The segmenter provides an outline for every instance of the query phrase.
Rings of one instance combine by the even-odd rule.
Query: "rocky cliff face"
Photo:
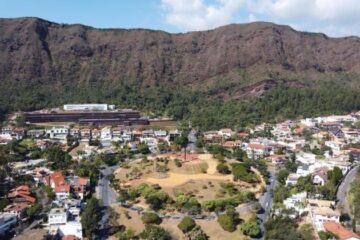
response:
[[[291,83],[308,79],[318,80],[328,76],[335,76],[339,74],[360,73],[360,39],[355,37],[339,38],[330,38],[323,34],[298,32],[288,27],[263,22],[237,25],[229,25],[208,31],[179,34],[170,34],[165,32],[140,29],[127,30],[121,29],[97,29],[80,25],[62,25],[35,18],[21,18],[17,19],[0,19],[0,84],[4,90],[0,90],[2,102],[20,95],[32,95],[34,87],[43,94],[37,94],[35,102],[58,96],[69,91],[93,88],[109,88],[108,94],[117,86],[123,84],[134,84],[142,88],[148,88],[154,86],[176,86],[193,88],[225,88],[221,95],[233,97],[225,92],[228,87],[236,89],[235,96],[249,94],[248,89],[266,91],[276,84],[271,81],[278,79],[286,82],[289,78]]]

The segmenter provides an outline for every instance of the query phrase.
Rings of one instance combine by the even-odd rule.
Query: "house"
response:
[[[158,143],[157,139],[152,137],[140,137],[140,142],[143,143],[147,144],[147,147],[148,145],[150,151],[152,152],[156,152],[157,151],[157,147]]]
[[[296,185],[297,182],[300,177],[299,175],[295,173],[291,173],[291,175],[290,173],[286,180],[286,186],[292,185]]]
[[[78,239],[83,239],[82,230],[82,225],[80,222],[74,221],[70,221],[65,224],[58,227],[58,233],[61,237],[68,236],[75,236],[77,240]]]
[[[82,139],[86,139],[87,140],[91,139],[91,129],[87,128],[82,128],[84,129],[80,129],[80,135]]]
[[[221,129],[218,131],[218,135],[225,139],[228,139],[232,137],[232,135],[236,134],[235,133],[232,129],[228,128],[223,128],[225,129]]]
[[[58,225],[65,224],[67,223],[68,213],[66,209],[64,208],[52,208],[48,214],[48,222],[50,226],[53,225]]]
[[[61,172],[55,172],[45,178],[45,184],[51,187],[54,191],[56,195],[56,200],[59,201],[63,201],[69,198],[70,194],[70,185],[66,182],[64,177]]]
[[[302,177],[304,177],[311,174],[311,172],[309,168],[309,165],[302,165],[298,167],[296,173],[298,175]]]
[[[11,230],[12,227],[16,225],[17,221],[17,215],[12,213],[0,213],[0,235],[3,235],[10,230]]]
[[[47,135],[52,139],[66,139],[69,133],[69,127],[65,126],[63,127],[55,127],[46,130],[46,135]]]
[[[221,142],[221,136],[220,136],[218,131],[208,131],[203,133],[204,139],[205,141],[214,142]]]
[[[149,137],[150,138],[154,137],[155,135],[154,134],[154,130],[150,129],[148,130],[146,130],[142,131],[142,135],[141,136],[145,138]]]
[[[247,146],[246,150],[248,157],[253,159],[257,159],[268,155],[269,153],[269,147],[266,146],[266,145],[258,143],[251,143]]]
[[[110,139],[112,139],[112,131],[110,127],[105,127],[101,129],[101,139],[105,140]]]
[[[273,154],[275,155],[271,155],[265,158],[270,161],[274,164],[278,165],[283,164],[286,160],[286,155],[277,155]]]
[[[134,134],[131,131],[125,130],[123,132],[122,130],[121,137],[121,138],[123,142],[128,142],[132,141],[133,137],[134,136],[135,139],[135,136],[139,136],[137,135],[132,135]],[[114,130],[113,133],[114,135]]]
[[[329,222],[325,222],[323,225],[326,231],[329,232],[338,237],[339,240],[360,240],[360,236],[357,234],[347,229],[337,222],[333,221],[327,221]]]
[[[318,185],[323,186],[328,182],[328,175],[327,177],[328,168],[324,167],[319,169],[313,173],[312,174],[313,183]]]
[[[240,140],[235,140],[237,141],[228,141],[224,142],[223,146],[226,148],[231,148],[240,147],[242,143]]]
[[[122,137],[122,134],[123,128],[118,126],[119,127],[115,127],[111,129],[112,138],[118,140]]]
[[[28,137],[33,138],[37,138],[41,137],[45,134],[45,130],[43,129],[31,129],[27,131],[26,134]]]
[[[285,208],[289,209],[293,209],[295,212],[295,214],[290,216],[290,217],[294,218],[297,216],[302,214],[303,213],[308,211],[307,207],[306,196],[307,198],[307,193],[305,192],[300,192],[302,193],[295,194],[288,198],[283,201]]]
[[[15,189],[10,190],[10,191],[7,196],[8,196],[8,198],[17,203],[22,202],[36,203],[36,198],[32,197],[30,192],[30,188],[28,186],[22,185],[24,186],[20,186]]]
[[[25,202],[22,202],[18,203],[14,203],[10,204],[4,208],[4,212],[14,214],[20,219],[25,215],[26,211],[29,207],[29,205]]]
[[[179,130],[171,130],[173,131],[169,131],[168,137],[168,141],[174,141],[176,137],[180,136],[180,134],[181,134]]]
[[[91,134],[91,139],[100,139],[101,137],[101,131],[95,128],[96,129],[92,129]]]
[[[334,209],[335,203],[334,201],[321,200],[313,199],[308,199],[308,200],[310,211],[312,221],[317,230],[318,231],[322,231],[324,230],[324,226],[323,224],[328,221],[334,221],[338,223],[340,222],[340,213],[338,210]]]
[[[77,128],[74,128],[70,129],[70,130],[69,134],[74,137],[76,138],[80,138],[80,130]]]
[[[71,186],[77,196],[82,200],[83,200],[86,194],[88,189],[90,186],[90,179],[88,178],[84,178],[74,177],[74,178],[71,182]]]
[[[154,131],[154,136],[158,138],[165,138],[167,136],[167,132],[164,130],[156,130],[158,131]]]

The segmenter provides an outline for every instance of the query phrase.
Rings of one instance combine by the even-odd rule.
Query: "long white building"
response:
[[[114,105],[102,104],[65,104],[62,108],[66,111],[83,111],[87,110],[98,111],[103,111],[112,110],[114,109]]]

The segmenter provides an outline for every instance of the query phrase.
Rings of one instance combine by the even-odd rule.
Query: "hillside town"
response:
[[[176,123],[169,126],[168,122],[157,121],[135,122],[113,121],[109,124],[99,118],[84,121],[80,120],[35,122],[26,121],[27,113],[11,114],[1,128],[0,137],[1,178],[0,199],[0,233],[4,238],[25,239],[33,233],[35,239],[133,239],[136,235],[143,239],[156,228],[164,232],[165,239],[217,239],[216,232],[238,239],[263,239],[265,232],[276,231],[277,223],[285,219],[313,239],[333,239],[334,235],[341,239],[360,239],[358,222],[360,218],[354,199],[351,184],[359,173],[360,151],[360,111],[352,114],[290,120],[274,124],[266,123],[241,129],[226,128],[209,131],[200,131],[191,127],[189,123]],[[75,106],[66,104],[61,111],[102,113],[106,111],[114,111],[115,106],[82,104]],[[145,216],[149,218],[154,213],[162,225],[146,223]],[[191,222],[193,226],[183,229],[184,222]],[[223,223],[224,217],[231,220],[230,226]],[[213,223],[215,231],[205,225]],[[233,199],[221,203],[218,199]],[[140,221],[140,225],[136,227],[136,218]],[[193,188],[190,193],[186,187]]]

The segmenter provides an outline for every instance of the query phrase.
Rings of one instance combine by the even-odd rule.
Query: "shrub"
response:
[[[250,220],[242,224],[240,228],[243,233],[248,236],[252,237],[256,237],[260,235],[261,231],[261,230],[257,222],[256,223],[256,219],[250,219]]]
[[[231,173],[229,167],[224,163],[219,163],[217,166],[217,171],[222,174],[229,174]]]
[[[225,231],[232,232],[236,230],[236,223],[234,217],[231,215],[223,214],[218,216],[218,221],[220,225]]]
[[[192,230],[196,225],[195,221],[190,217],[186,216],[186,218],[185,216],[179,224],[178,223],[178,228],[184,233],[186,233]]]
[[[152,225],[146,225],[145,229],[140,233],[140,237],[141,239],[158,240],[170,240],[171,238],[170,234],[163,228],[158,226]]]
[[[145,225],[146,224],[159,224],[163,221],[162,220],[156,213],[149,212],[145,212],[141,218]]]

